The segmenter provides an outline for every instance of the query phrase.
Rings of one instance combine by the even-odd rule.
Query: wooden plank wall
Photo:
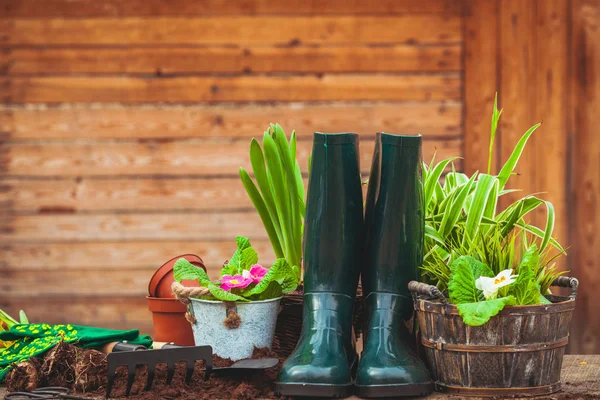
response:
[[[119,328],[136,327],[151,333],[151,324],[144,297],[150,275],[165,259],[190,251],[203,257],[212,275],[232,253],[235,235],[249,235],[265,261],[274,258],[261,224],[237,179],[238,167],[248,167],[249,139],[261,135],[270,122],[279,122],[288,130],[295,128],[299,134],[298,154],[305,170],[313,131],[356,131],[361,133],[361,164],[367,173],[376,131],[421,133],[425,136],[424,158],[462,156],[462,60],[463,30],[462,3],[451,0],[306,1],[302,0],[189,1],[183,0],[0,0],[0,307],[12,313],[23,307],[33,320],[73,322]]]
[[[600,197],[600,140],[592,118],[600,113],[600,0],[496,0],[492,1],[468,0],[465,5],[465,168],[467,172],[486,169],[489,138],[489,117],[495,90],[499,90],[499,102],[504,111],[497,139],[499,148],[494,161],[494,171],[498,171],[523,133],[536,122],[544,123],[531,138],[517,169],[518,175],[512,178],[511,187],[524,189],[507,197],[506,201],[513,201],[527,193],[536,193],[554,203],[557,221],[555,235],[568,249],[569,256],[560,260],[560,266],[581,281],[571,333],[570,351],[574,353],[600,353],[600,322],[595,289],[600,283],[600,243],[595,230],[600,223]],[[544,224],[546,213],[541,210],[530,218],[538,224]]]
[[[600,112],[600,0],[373,0],[246,0],[242,1],[130,0],[0,0],[0,269],[0,308],[26,308],[35,319],[64,320],[114,327],[136,326],[151,331],[144,296],[149,275],[162,261],[180,252],[200,253],[213,275],[231,252],[234,235],[249,235],[265,260],[273,259],[265,234],[237,178],[238,166],[248,166],[248,142],[272,121],[299,132],[299,157],[305,170],[313,130],[361,132],[361,163],[367,174],[375,131],[420,132],[425,136],[424,158],[463,155],[465,171],[486,170],[490,112],[497,89],[503,114],[493,166],[496,172],[522,133],[539,120],[544,123],[530,141],[512,185],[553,201],[557,215],[556,237],[569,248],[570,256],[560,264],[582,281],[571,337],[571,352],[600,353],[598,308],[591,292],[599,284],[600,248],[594,228],[600,224],[598,209],[600,143],[592,118]],[[541,211],[531,217],[538,224],[546,217]]]

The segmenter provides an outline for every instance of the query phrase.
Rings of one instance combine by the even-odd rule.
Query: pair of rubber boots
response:
[[[412,316],[413,304],[407,285],[409,281],[416,279],[423,255],[424,227],[423,192],[421,173],[421,136],[406,136],[378,133],[368,186],[366,212],[363,217],[362,184],[359,163],[358,136],[352,133],[330,134],[315,133],[307,198],[304,234],[304,297],[302,333],[296,348],[283,365],[275,391],[283,396],[346,397],[355,394],[360,397],[385,397],[414,396],[430,393],[434,386],[427,369],[410,346],[411,339],[404,322]],[[359,362],[353,341],[353,310],[360,274],[365,305],[364,348]]]

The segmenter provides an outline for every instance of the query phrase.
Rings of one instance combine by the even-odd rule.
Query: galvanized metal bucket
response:
[[[213,353],[223,358],[228,358],[234,361],[251,357],[255,348],[271,348],[279,309],[280,298],[261,301],[229,303],[218,301],[204,300],[191,298],[190,312],[194,317],[196,322],[192,324],[195,345],[210,345],[213,349]],[[237,328],[227,327],[224,321],[233,310],[239,315],[241,322]]]

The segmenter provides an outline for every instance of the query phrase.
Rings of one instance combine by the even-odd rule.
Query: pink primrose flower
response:
[[[254,264],[249,271],[245,269],[242,273],[242,274],[244,278],[251,279],[253,283],[257,283],[261,281],[268,271],[268,269],[263,267],[258,264]]]
[[[229,275],[224,275],[221,279],[221,284],[220,288],[226,291],[228,291],[233,288],[245,288],[254,282],[252,280],[241,275],[237,275],[233,276]]]

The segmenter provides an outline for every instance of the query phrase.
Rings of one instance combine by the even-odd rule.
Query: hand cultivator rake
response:
[[[141,346],[135,346],[125,343],[118,343],[107,356],[108,366],[108,381],[106,393],[106,398],[109,398],[113,387],[118,366],[123,366],[127,367],[128,376],[125,396],[129,396],[135,379],[137,366],[147,365],[147,381],[144,390],[150,390],[153,382],[157,364],[167,364],[167,384],[171,383],[174,375],[176,362],[186,362],[186,384],[190,384],[194,371],[195,363],[200,360],[204,361],[204,380],[208,379],[213,372],[256,370],[271,368],[277,365],[280,360],[273,358],[240,360],[228,367],[221,367],[213,368],[212,354],[212,346],[203,346],[187,347],[170,344],[166,344],[159,350],[148,350]]]

